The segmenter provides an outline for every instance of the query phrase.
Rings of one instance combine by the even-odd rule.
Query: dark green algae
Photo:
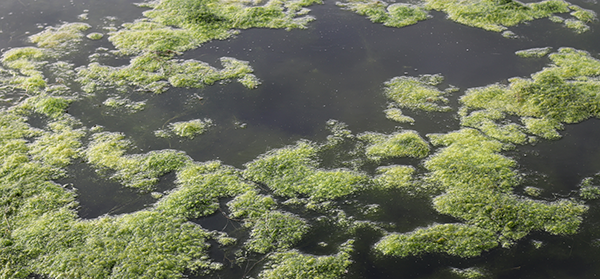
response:
[[[508,247],[535,230],[563,236],[576,233],[588,208],[580,202],[569,199],[547,202],[516,195],[513,190],[520,182],[515,161],[501,154],[516,144],[522,144],[536,136],[549,139],[556,138],[562,123],[575,123],[597,115],[592,92],[597,91],[598,62],[587,53],[572,49],[561,49],[549,56],[555,64],[527,78],[513,79],[508,87],[497,85],[467,90],[458,113],[464,129],[443,135],[429,135],[429,141],[438,149],[430,156],[430,145],[414,131],[403,131],[387,135],[372,133],[354,135],[339,126],[324,144],[304,141],[265,153],[239,170],[216,161],[198,163],[181,151],[165,150],[134,154],[128,152],[132,144],[123,134],[86,128],[66,113],[67,106],[75,97],[58,84],[49,84],[41,70],[49,59],[65,53],[59,45],[39,45],[10,50],[3,55],[4,72],[2,83],[6,90],[20,90],[27,98],[1,113],[1,132],[3,226],[0,262],[4,278],[23,278],[35,274],[58,278],[179,278],[189,271],[205,274],[224,267],[209,257],[209,239],[224,247],[235,245],[239,261],[258,254],[265,263],[258,276],[264,278],[343,277],[352,263],[353,239],[359,228],[368,227],[385,235],[374,247],[375,251],[387,255],[403,257],[433,253],[443,253],[460,257],[473,257],[498,246]],[[53,182],[66,174],[63,168],[78,158],[95,167],[108,178],[143,191],[152,191],[159,178],[170,171],[176,174],[175,188],[162,196],[149,208],[128,214],[83,220],[77,216],[76,192]],[[357,221],[340,210],[341,199],[373,190],[410,189],[414,187],[429,188],[435,211],[458,219],[462,223],[434,224],[408,232],[395,232],[393,227],[366,221]],[[139,49],[118,41],[123,34],[113,34],[111,39],[123,54],[138,54],[150,64],[140,64],[145,72],[138,81],[122,77],[126,84],[108,84],[161,92],[172,76],[154,72],[164,71],[173,73],[180,64],[191,63],[203,69],[203,63],[173,60],[175,54],[201,42],[176,42],[176,46],[152,45],[148,42],[135,43]],[[312,255],[293,249],[321,219],[314,214],[328,214],[342,240],[333,243],[338,251],[325,255]],[[233,220],[242,222],[247,234],[239,239],[208,231],[190,220],[224,211]],[[154,15],[151,11],[174,12],[171,2],[162,2],[146,14],[151,27],[135,22],[119,32],[150,31],[160,36],[181,32]],[[430,110],[432,100],[444,103],[443,92],[431,87],[439,84],[439,76],[423,76],[405,79],[435,93],[404,107],[395,99],[397,107]],[[426,171],[415,174],[415,167],[394,165],[379,167],[375,178],[362,170],[365,165],[403,156],[423,158]],[[348,142],[355,144],[350,156],[356,157],[333,168],[322,168],[320,157]],[[222,24],[219,14],[207,6],[207,14],[193,15],[207,24]],[[48,122],[44,128],[31,128],[26,118],[33,113],[44,114]],[[245,10],[249,13],[267,10],[272,14],[283,13],[282,2],[269,2],[273,7]],[[83,79],[87,67],[76,70],[82,85],[101,84],[95,76],[90,83]],[[301,17],[283,28],[301,27],[311,18]],[[521,124],[503,122],[508,114],[522,117]],[[223,32],[210,38],[224,38],[233,28],[223,23]],[[287,9],[301,16],[301,4],[294,2]],[[117,69],[99,65],[110,75],[132,66]],[[185,30],[191,25],[184,21],[173,25]],[[554,100],[545,101],[555,92],[565,92]],[[59,37],[77,41],[81,36],[65,36]],[[192,5],[192,1],[172,1],[178,4]],[[581,100],[574,104],[563,101],[571,98]],[[451,109],[435,105],[433,111]],[[271,28],[259,20],[256,26]],[[516,97],[521,106],[510,103]],[[298,204],[302,210],[289,210]],[[230,199],[224,208],[219,203]]]

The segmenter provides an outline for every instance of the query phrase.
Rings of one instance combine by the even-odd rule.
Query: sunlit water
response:
[[[160,95],[136,93],[128,97],[134,100],[148,100],[146,109],[133,115],[110,113],[99,105],[107,98],[101,94],[73,103],[68,111],[87,126],[102,125],[109,131],[121,131],[133,140],[139,152],[169,148],[184,151],[196,161],[219,160],[239,168],[267,150],[291,144],[300,139],[323,141],[328,133],[325,127],[326,120],[335,119],[348,124],[353,133],[372,131],[388,133],[400,128],[417,130],[422,136],[428,133],[452,131],[459,127],[455,112],[431,114],[415,113],[416,125],[398,124],[386,119],[383,112],[388,103],[382,93],[383,83],[395,76],[441,73],[445,78],[443,86],[453,85],[461,89],[451,95],[451,106],[456,108],[464,89],[500,82],[514,76],[526,76],[541,69],[548,62],[547,58],[522,59],[514,55],[515,50],[549,46],[555,50],[566,46],[586,50],[596,57],[600,51],[600,25],[596,21],[588,33],[578,34],[548,20],[539,20],[510,29],[523,37],[509,40],[498,34],[450,22],[440,13],[432,12],[433,18],[401,29],[374,24],[363,17],[338,8],[333,1],[327,0],[324,5],[313,6],[311,14],[317,18],[307,29],[290,31],[259,29],[245,30],[230,40],[210,42],[195,50],[187,52],[180,58],[205,61],[218,67],[218,57],[229,56],[248,61],[263,84],[251,91],[236,83],[208,86],[202,89],[172,89]],[[369,249],[381,236],[366,230],[357,241],[350,278],[447,278],[448,274],[440,272],[449,266],[461,268],[483,266],[496,278],[593,278],[600,273],[600,248],[594,245],[600,237],[600,216],[597,202],[591,202],[580,233],[569,238],[534,232],[510,249],[497,248],[473,260],[437,255],[404,258],[376,258]],[[570,195],[582,179],[600,171],[600,121],[589,120],[584,123],[566,126],[561,140],[520,147],[506,154],[518,161],[526,182],[523,186],[531,185],[546,189],[542,197],[549,200]],[[119,25],[140,17],[143,10],[132,5],[135,1],[3,0],[0,4],[0,49],[24,46],[27,35],[39,32],[43,26],[78,21],[77,16],[87,10],[92,32],[111,24]],[[76,163],[69,168],[70,177],[60,182],[78,189],[81,218],[94,218],[100,215],[132,212],[150,205],[153,200],[148,194],[141,195],[97,175],[93,170]],[[404,232],[436,222],[453,222],[452,218],[436,214],[427,201],[401,195],[395,196],[371,194],[355,198],[362,202],[380,204],[385,214],[378,221],[395,223],[397,231]],[[155,137],[153,132],[174,121],[181,121],[209,117],[216,124],[211,130],[193,140],[163,139]],[[327,236],[327,231],[317,229],[300,244],[300,250],[320,254],[335,253],[314,244]],[[208,228],[235,233],[236,225],[217,215],[196,221]],[[106,38],[99,41],[86,41],[82,51],[73,55],[72,63],[85,64],[90,51],[100,46],[111,47]],[[214,276],[241,277],[248,266],[229,270]],[[166,175],[158,186],[161,191],[173,187],[173,175]],[[592,1],[570,1],[599,13],[600,7]],[[546,244],[536,251],[531,244],[531,240],[541,240]],[[223,261],[223,251],[213,251],[214,260]],[[127,64],[127,58],[110,62]]]

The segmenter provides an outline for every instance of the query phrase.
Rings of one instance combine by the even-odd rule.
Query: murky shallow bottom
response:
[[[198,162],[217,159],[238,168],[270,149],[292,144],[302,138],[322,142],[328,134],[324,124],[331,118],[346,123],[355,134],[367,131],[391,133],[398,125],[385,118],[386,99],[382,92],[382,83],[395,76],[440,73],[445,76],[445,83],[464,89],[499,82],[514,76],[526,76],[540,69],[549,61],[542,59],[525,60],[514,55],[515,50],[549,46],[555,49],[566,46],[587,50],[597,57],[600,47],[597,34],[600,26],[595,22],[590,32],[580,35],[541,20],[515,28],[525,38],[510,40],[496,34],[446,21],[441,13],[433,13],[433,19],[400,29],[383,27],[350,12],[340,10],[330,1],[311,8],[316,19],[307,30],[286,31],[257,29],[247,30],[227,41],[213,41],[183,55],[184,59],[197,59],[217,65],[218,57],[229,56],[248,61],[263,84],[253,91],[236,83],[210,86],[197,90],[173,89],[160,95],[134,94],[131,99],[148,100],[146,109],[133,115],[107,113],[101,106],[103,95],[85,99],[71,105],[68,112],[88,126],[101,125],[109,131],[122,131],[134,142],[140,152],[169,148],[184,151]],[[600,237],[598,202],[589,202],[590,207],[579,234],[566,237],[552,236],[542,233],[532,233],[510,249],[497,248],[473,260],[440,255],[401,258],[377,258],[370,248],[382,235],[366,230],[358,235],[349,278],[449,278],[443,271],[449,266],[463,268],[474,266],[484,267],[496,278],[594,278],[599,273],[600,248],[594,245]],[[545,189],[544,198],[553,199],[554,195],[567,196],[582,180],[600,171],[600,149],[596,139],[600,129],[599,120],[590,120],[567,126],[561,140],[520,147],[508,154],[520,163],[519,169],[528,175],[528,184]],[[23,46],[26,32],[37,33],[36,23],[54,25],[61,21],[77,21],[77,15],[89,8],[90,25],[105,25],[104,16],[116,16],[115,24],[139,18],[142,9],[134,7],[132,1],[86,2],[77,1],[4,1],[0,6],[0,48]],[[150,205],[153,200],[147,195],[140,195],[113,182],[94,176],[93,170],[71,166],[71,177],[60,183],[72,183],[79,193],[80,217],[85,218],[136,211]],[[451,217],[438,215],[429,205],[429,201],[402,196],[389,196],[373,194],[350,198],[366,203],[379,203],[384,211],[383,221],[395,223],[397,231],[404,232],[436,222],[445,223],[454,221]],[[211,118],[216,126],[207,133],[192,140],[164,139],[155,137],[153,132],[170,121]],[[434,114],[417,113],[415,125],[401,125],[405,128],[417,130],[421,135],[457,130],[460,126],[454,112]],[[318,254],[334,253],[314,244],[324,238],[328,239],[327,231],[317,229],[298,245],[302,251]],[[194,221],[210,229],[240,226],[216,215]],[[236,278],[247,274],[249,267],[227,269],[214,277]],[[97,42],[86,42],[89,49],[110,45],[105,39]],[[168,174],[158,186],[166,190],[173,179]],[[572,2],[600,12],[598,4]],[[541,240],[546,244],[537,250],[530,244],[532,240]],[[457,99],[464,91],[452,94],[451,105],[457,108]],[[221,251],[212,251],[217,262],[224,256]],[[72,62],[86,63],[76,54]],[[203,100],[194,99],[193,93],[203,96]],[[245,123],[247,128],[240,128],[239,123]]]

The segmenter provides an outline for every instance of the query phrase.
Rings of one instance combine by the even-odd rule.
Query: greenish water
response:
[[[306,139],[322,145],[331,133],[325,126],[331,118],[345,123],[354,135],[369,132],[391,134],[402,129],[415,130],[422,137],[430,133],[444,133],[460,129],[458,98],[468,89],[498,82],[506,85],[510,77],[527,77],[550,63],[549,58],[521,58],[514,54],[518,50],[550,46],[555,51],[564,46],[587,51],[598,60],[600,49],[598,20],[590,23],[591,30],[578,34],[544,18],[510,28],[521,37],[509,40],[497,33],[463,25],[447,20],[442,12],[431,11],[432,18],[403,28],[386,27],[325,1],[324,5],[312,5],[310,14],[316,18],[305,30],[248,29],[224,41],[215,40],[182,54],[180,59],[197,59],[219,68],[219,57],[227,56],[247,61],[263,84],[251,90],[236,82],[217,84],[198,89],[172,88],[162,94],[142,93],[131,90],[124,95],[134,101],[146,101],[145,109],[132,114],[111,110],[102,104],[113,92],[105,91],[79,98],[68,106],[68,113],[81,121],[84,127],[103,126],[105,131],[122,132],[135,146],[128,154],[144,153],[154,150],[170,149],[183,151],[197,162],[216,160],[242,170],[260,155],[270,150],[296,144],[299,139]],[[320,221],[319,216],[334,220],[333,210],[308,210],[301,204],[285,203],[287,196],[274,194],[265,181],[259,193],[273,196],[280,210],[293,213],[307,221],[310,228],[292,247],[306,254],[329,255],[337,253],[341,244],[352,238],[355,242],[346,278],[460,278],[448,268],[482,268],[489,278],[595,278],[600,271],[597,264],[600,259],[600,220],[598,200],[584,201],[589,208],[576,234],[552,235],[546,232],[533,231],[509,248],[496,247],[485,251],[479,256],[464,258],[437,252],[405,257],[383,256],[372,249],[385,233],[367,225],[349,233],[331,222]],[[522,145],[501,153],[517,162],[515,169],[523,174],[523,182],[513,191],[520,195],[525,185],[544,189],[538,200],[578,199],[578,186],[584,178],[593,176],[600,171],[600,149],[596,139],[600,132],[600,122],[595,118],[576,124],[566,124],[560,140],[540,140],[535,144]],[[93,27],[85,33],[101,31],[103,27],[129,22],[141,17],[144,9],[133,6],[134,1],[47,1],[5,0],[0,5],[0,49],[28,46],[27,36],[42,31],[38,26],[54,26],[64,22],[78,22],[78,15],[89,9],[87,23]],[[357,220],[370,221],[387,232],[406,233],[435,224],[460,223],[462,219],[438,213],[432,206],[432,194],[408,194],[402,190],[367,189],[334,199],[334,208]],[[105,214],[114,216],[151,208],[156,201],[151,194],[128,188],[104,175],[82,159],[76,159],[66,169],[68,175],[55,181],[77,191],[78,216],[84,219],[94,219]],[[400,124],[387,119],[383,112],[389,105],[382,84],[394,77],[438,73],[445,77],[440,89],[453,85],[460,89],[448,95],[451,112],[431,113],[401,109],[416,120],[413,124]],[[233,262],[238,246],[222,247],[211,239],[209,255],[213,261],[223,263],[223,269],[197,278],[228,278],[257,277],[265,262],[266,253],[248,253],[247,260],[238,265]],[[207,229],[225,232],[243,244],[249,237],[249,228],[242,228],[243,220],[227,220],[228,204],[238,194],[219,197],[219,212],[189,220]],[[193,139],[155,137],[154,131],[168,127],[168,123],[210,118],[215,125]],[[376,167],[396,164],[415,166],[417,176],[425,175],[424,159],[392,158],[363,164],[359,170],[374,177]],[[78,50],[65,58],[77,66],[88,65],[88,56],[98,47],[114,48],[106,37],[98,41],[84,40]],[[353,147],[348,144],[317,158],[327,170],[347,166],[343,161]],[[154,191],[165,193],[176,187],[174,170],[160,176]],[[102,63],[115,66],[128,64],[128,57],[101,58]],[[31,126],[43,128],[49,119],[35,115],[28,120]],[[570,2],[600,13],[598,4],[582,1]],[[442,148],[432,146],[431,156]],[[542,243],[541,249],[534,246],[537,240]],[[12,96],[13,92],[5,92],[3,98]],[[81,140],[86,147],[90,138]]]

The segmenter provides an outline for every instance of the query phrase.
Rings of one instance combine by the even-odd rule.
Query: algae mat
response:
[[[100,2],[7,0],[0,3],[0,214],[0,278],[548,278],[590,278],[600,271],[595,263],[600,259],[600,174],[600,153],[596,139],[600,134],[600,59],[598,3],[555,0],[521,2],[508,0],[424,1],[209,0],[107,1]]]

